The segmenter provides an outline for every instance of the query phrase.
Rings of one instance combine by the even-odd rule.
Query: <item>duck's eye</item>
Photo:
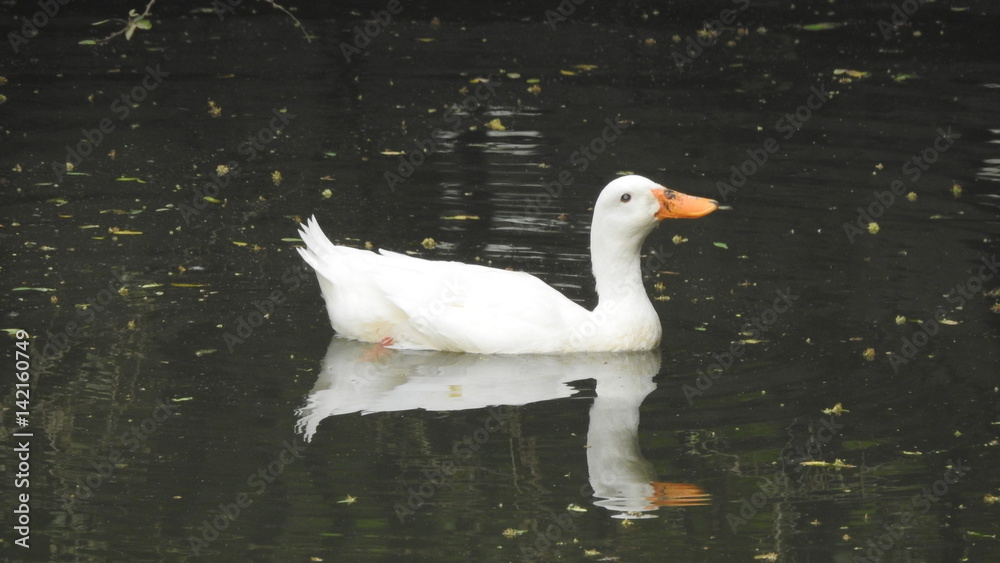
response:
[[[632,196],[628,193],[626,193],[621,196],[620,200],[622,203],[626,203],[630,201]]]

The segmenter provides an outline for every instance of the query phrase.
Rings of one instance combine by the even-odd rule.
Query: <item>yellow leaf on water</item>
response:
[[[576,72],[568,70],[560,70],[560,73],[563,75],[568,76],[572,76],[576,75]]]
[[[237,241],[231,241],[233,244],[239,246],[244,247],[248,245],[248,243],[247,242]]]
[[[182,283],[171,283],[171,287],[188,288],[207,287],[209,284],[204,284]]]
[[[845,75],[849,76],[853,78],[866,78],[871,74],[868,72],[849,69],[836,69],[833,71],[834,75]]]
[[[842,413],[847,412],[851,412],[848,410],[843,408],[841,403],[837,403],[834,407],[822,410],[821,413],[830,415],[831,414],[839,416]]]
[[[492,130],[499,131],[505,131],[506,127],[502,124],[499,118],[496,118],[486,123],[486,127]]]
[[[440,218],[443,220],[478,220],[481,218],[476,215],[455,215],[453,216],[446,216]]]
[[[388,156],[396,156],[404,154],[403,152],[398,151],[386,150],[382,150],[380,154]]]
[[[578,65],[573,65],[573,68],[586,71],[593,70],[599,68],[597,65],[587,64],[576,64]]]

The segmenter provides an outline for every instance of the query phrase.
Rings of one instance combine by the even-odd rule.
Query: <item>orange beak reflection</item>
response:
[[[668,218],[698,218],[706,215],[718,209],[718,203],[710,199],[687,195],[664,187],[651,189],[655,197],[660,203],[660,208],[654,216],[660,220]]]
[[[653,482],[654,494],[646,500],[651,502],[651,507],[662,507],[666,506],[675,507],[701,506],[710,504],[711,496],[697,485],[685,483]]]

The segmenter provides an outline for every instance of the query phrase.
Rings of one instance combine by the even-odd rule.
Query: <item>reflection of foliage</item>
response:
[[[129,11],[129,20],[123,20],[118,18],[98,22],[92,25],[100,25],[109,21],[116,21],[124,24],[122,28],[115,32],[101,39],[80,41],[80,44],[89,45],[106,43],[115,37],[124,34],[127,40],[130,40],[136,29],[150,29],[152,25],[148,18],[151,14],[152,7],[158,0],[150,0],[142,14],[138,14],[134,9]]]
[[[126,40],[130,40],[136,29],[149,29],[153,26],[148,17],[152,15],[152,8],[157,0],[150,0],[141,14],[137,13],[134,9],[129,11],[129,20],[115,18],[98,22],[91,25],[99,25],[109,22],[119,22],[124,25],[121,29],[101,39],[92,39],[80,41],[80,45],[94,45],[103,44],[124,33]],[[286,8],[273,0],[261,0],[284,13],[294,21],[295,25],[301,29],[307,42],[311,42],[311,37],[305,30],[300,21]],[[232,0],[228,2],[221,0],[216,0],[211,9],[222,18],[222,12],[233,10],[243,0]]]

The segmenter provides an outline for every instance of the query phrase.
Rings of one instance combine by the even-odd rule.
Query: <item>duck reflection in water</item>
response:
[[[646,396],[656,388],[653,378],[660,369],[659,351],[547,355],[484,355],[443,352],[395,350],[335,337],[329,346],[320,374],[299,415],[297,430],[310,442],[324,418],[359,412],[363,414],[424,409],[430,411],[450,411],[480,409],[503,405],[515,406],[572,396],[576,391],[568,383],[588,379],[596,380],[596,396],[590,411],[587,454],[589,479],[597,504],[613,512],[616,518],[654,517],[651,513],[664,506],[684,507],[708,504],[709,497],[698,485],[657,481],[653,465],[641,455],[638,438],[639,408]]]

